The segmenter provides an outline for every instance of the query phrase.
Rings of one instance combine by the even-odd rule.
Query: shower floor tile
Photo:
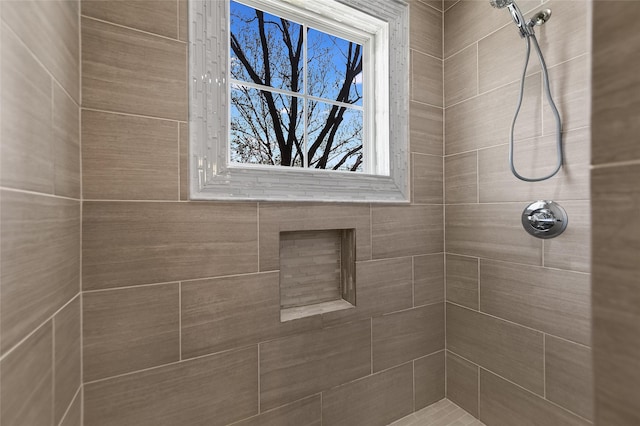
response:
[[[396,421],[388,426],[485,426],[484,424],[448,399],[444,399],[410,415]]]

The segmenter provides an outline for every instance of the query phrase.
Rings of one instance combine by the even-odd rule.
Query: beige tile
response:
[[[258,264],[257,251],[257,210],[255,204],[205,203],[145,203],[123,202],[85,202],[83,206],[83,285],[86,290],[211,277],[252,272],[256,272]]]
[[[414,401],[416,410],[430,405],[440,400],[445,397],[445,352],[441,351],[419,359],[414,360],[414,382],[415,390]]]
[[[76,396],[69,408],[64,418],[60,424],[60,426],[82,426],[82,391],[79,391]]]
[[[1,66],[0,90],[2,90],[2,109],[0,113],[2,124],[0,134],[2,141],[0,148],[0,182],[2,186],[41,192],[52,193],[54,188],[54,161],[52,135],[52,87],[51,78],[7,27],[3,21],[1,29],[3,56]]]
[[[451,352],[447,351],[446,357],[447,379],[447,398],[451,400],[473,416],[478,416],[479,370],[478,366],[465,360]]]
[[[438,253],[443,252],[444,241],[442,225],[443,221],[443,206],[373,206],[371,209],[373,258],[381,258]]]
[[[538,199],[563,200],[588,199],[590,195],[589,178],[589,150],[590,136],[589,129],[581,129],[564,133],[562,142],[565,155],[565,161],[561,170],[556,176],[546,181],[530,183],[519,180],[510,172],[508,160],[508,145],[503,145],[479,151],[479,168],[480,202],[532,201]],[[515,141],[514,162],[517,172],[526,177],[542,177],[554,171],[557,163],[556,146],[556,136],[550,135],[545,137]]]
[[[446,11],[449,9],[459,1],[461,0],[444,0],[443,5],[444,10]]]
[[[443,160],[441,156],[414,154],[412,155],[413,181],[413,202],[420,204],[443,204]]]
[[[593,131],[593,164],[599,164],[640,159],[640,146],[637,142],[637,136],[640,132],[640,120],[636,120],[640,113],[640,74],[637,70],[640,66],[640,58],[637,54],[640,33],[634,29],[638,14],[638,4],[634,2],[617,1],[604,3],[594,2],[594,15],[599,18],[593,22],[593,71],[592,82],[593,92],[592,109]]]
[[[561,202],[561,204],[566,211],[569,218],[569,223],[567,228],[561,236],[544,242],[544,266],[554,268],[565,269],[582,272],[590,272],[591,268],[591,210],[589,201],[576,201],[574,202]]]
[[[547,426],[551,425],[586,426],[590,423],[562,409],[538,396],[508,382],[485,370],[480,371],[480,420],[489,425]]]
[[[444,303],[436,304],[391,314],[372,319],[373,371],[380,371],[435,352],[444,349]]]
[[[1,236],[1,283],[0,291],[1,311],[2,353],[4,353],[31,332],[79,292],[80,250],[80,203],[75,201],[26,193],[2,191],[0,195]]]
[[[411,101],[410,104],[410,142],[411,152],[424,154],[439,155],[443,155],[443,109]]]
[[[62,90],[58,84],[53,84],[53,118],[52,122],[54,166],[54,193],[60,195],[72,198],[80,198],[80,133],[79,108],[73,100]]]
[[[258,400],[258,369],[257,348],[255,347],[209,356],[85,385],[85,395],[84,420],[86,425],[97,426],[120,426],[124,425],[155,426],[159,424],[200,426],[223,425],[257,414]]]
[[[444,254],[436,254],[432,255],[414,256],[414,306],[418,306],[440,302],[444,300],[445,275],[444,270]]]
[[[451,2],[447,2],[444,23],[444,37],[445,41],[444,52],[445,59],[476,41],[483,38],[500,27],[512,21],[510,14],[506,10],[493,8],[487,3],[482,1],[472,0],[462,0],[451,6]],[[524,13],[534,7],[539,6],[539,1],[524,0],[517,3]]]
[[[480,311],[583,344],[590,344],[591,321],[590,304],[590,278],[588,274],[571,272],[532,266],[482,260],[480,260]]]
[[[593,379],[592,356],[591,348],[546,335],[545,340],[545,358],[546,398],[587,419],[593,419]]]
[[[370,210],[368,205],[354,205],[319,203],[261,203],[259,207],[260,213],[260,271],[269,271],[279,269],[279,232],[291,231],[341,229],[356,229],[356,260],[367,260],[371,258]]]
[[[445,105],[449,106],[472,97],[478,94],[478,55],[477,44],[473,44],[448,58],[444,62],[444,93]]]
[[[174,0],[141,0],[120,2],[116,1],[100,0],[82,0],[82,14],[86,16],[121,25],[172,38],[178,38],[178,2]]]
[[[592,6],[592,0],[550,0],[544,4],[543,8],[548,8],[552,10],[552,18],[555,22],[550,21],[546,24],[536,28],[541,50],[548,65],[552,66],[576,57],[589,51],[591,40],[589,32],[591,21],[589,10]],[[563,43],[556,42],[563,39]]]
[[[556,66],[549,68],[550,82],[553,97],[562,119],[562,127],[564,131],[590,126],[591,82],[590,70],[591,59],[589,55],[584,55]],[[544,105],[543,134],[555,134],[557,126],[554,116],[545,98]]]
[[[81,361],[81,311],[80,296],[78,296],[54,317],[53,323],[55,339],[54,343],[54,424],[58,424],[62,418],[77,392],[82,382]]]
[[[320,395],[315,395],[304,399],[275,409],[234,424],[233,426],[284,426],[288,425],[293,426],[321,426],[321,399]]]
[[[88,199],[127,200],[179,200],[180,158],[178,126],[176,122],[117,114],[84,110],[82,114],[82,132],[83,196]]]
[[[445,131],[446,137],[445,154],[453,154],[508,143],[513,111],[515,111],[519,93],[519,83],[513,83],[449,107],[445,111]],[[542,90],[540,73],[528,77],[526,81],[524,100],[520,112],[514,134],[517,140],[539,136],[541,132],[542,118],[541,108]],[[481,3],[476,1],[469,1],[473,3]]]
[[[442,16],[442,12],[420,1],[412,1],[410,4],[410,48],[434,56],[438,58],[442,58],[442,25],[443,21]]]
[[[70,1],[3,1],[2,14],[3,21],[12,29],[44,66],[71,96],[79,104],[79,85],[80,77],[79,73],[80,51],[79,24],[79,0]],[[30,74],[30,80],[35,81],[35,76]]]
[[[253,344],[280,336],[321,327],[322,323],[319,316],[280,323],[279,272],[271,272],[181,283],[181,318],[182,357],[187,358]]]
[[[592,174],[593,200],[593,223],[605,221],[616,224],[614,231],[595,228],[593,239],[593,324],[596,391],[596,424],[609,424],[632,425],[640,422],[640,415],[634,408],[639,396],[640,369],[636,368],[640,351],[640,294],[637,290],[640,273],[640,244],[640,225],[637,219],[640,191],[637,184],[640,180],[640,165],[636,165],[594,169]],[[629,12],[639,10],[622,8],[618,6],[616,10]],[[597,143],[608,143],[608,139]]]
[[[353,235],[349,238],[346,232],[338,230],[323,230],[321,231],[301,231],[281,233],[280,238],[279,256],[280,260],[280,307],[283,309],[299,307],[338,300],[348,290],[341,288],[355,285],[355,262],[353,258],[356,248],[342,240],[352,240]],[[343,256],[352,259],[343,263]]]
[[[521,224],[521,213],[525,206],[518,204],[447,205],[446,210],[447,252],[476,257],[488,258],[537,265],[542,265],[542,241],[526,233]]]
[[[443,60],[412,50],[411,53],[411,100],[420,102],[439,107],[443,107]]]
[[[542,396],[544,387],[543,358],[543,334],[539,332],[455,305],[447,304],[447,349],[482,367],[492,371]]]
[[[348,321],[352,321],[381,315],[385,313],[407,309],[412,306],[412,261],[410,257],[394,259],[387,259],[356,263],[356,308],[332,312],[323,314],[322,318],[324,326],[330,326]]]
[[[260,410],[268,410],[298,399],[364,376],[371,372],[371,348],[370,319],[337,327],[324,329],[319,331],[296,335],[260,344]]]
[[[189,37],[189,21],[188,17],[189,11],[189,4],[188,0],[178,0],[178,38],[182,41],[188,41]]]
[[[330,390],[323,393],[322,424],[326,426],[349,426],[356,425],[383,426],[412,412],[413,408],[412,394],[413,390],[413,378],[412,363],[404,365],[364,378]]]
[[[0,402],[2,409],[0,416],[0,422],[4,425],[10,426],[33,425],[51,425],[53,411],[52,378],[52,326],[49,320],[39,329],[25,340],[12,352],[4,358],[0,364],[0,374],[2,378],[2,388],[0,392]]]
[[[446,259],[446,297],[448,301],[473,309],[477,310],[479,301],[478,294],[479,287],[478,264],[478,259],[474,258],[447,254]]]
[[[154,286],[148,286],[87,293],[83,293],[83,349],[84,381],[91,381],[173,362],[180,360],[179,349],[179,289],[177,283]]]
[[[443,9],[443,0],[419,0],[417,1],[421,1],[438,10],[442,11]]]
[[[179,160],[180,182],[180,200],[185,201],[189,199],[189,188],[190,184],[189,177],[189,136],[188,123],[179,123],[179,150],[180,156]]]
[[[478,155],[476,151],[444,157],[445,185],[445,201],[447,204],[460,203],[474,203],[478,201],[478,176],[477,171],[478,159]]]
[[[520,36],[517,26],[510,24],[478,41],[478,83],[479,93],[484,93],[509,83],[520,82],[524,66],[526,43]],[[534,47],[531,45],[531,54],[527,68],[527,76],[540,71],[540,64]],[[502,13],[510,15],[505,8]]]
[[[82,18],[82,81],[83,107],[187,121],[187,72],[186,67],[187,47],[184,43],[101,22],[88,18]]]

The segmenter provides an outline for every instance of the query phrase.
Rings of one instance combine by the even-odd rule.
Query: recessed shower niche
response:
[[[280,296],[281,322],[332,311],[354,308],[356,301],[355,262],[355,229],[334,229],[330,230],[313,230],[280,232],[280,248],[279,252],[280,270]]]

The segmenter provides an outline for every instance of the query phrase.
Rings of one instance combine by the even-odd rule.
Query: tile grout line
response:
[[[77,100],[72,96],[61,82],[57,80],[57,79],[38,57],[27,45],[22,39],[4,19],[0,19],[5,25],[5,27],[18,42],[21,46],[24,49],[28,52],[32,59],[34,59],[37,63],[42,69],[65,93],[74,103],[78,108],[81,99],[79,91],[79,99]]]
[[[542,334],[547,334],[553,337],[559,337],[544,331],[540,330],[500,317],[494,315],[490,313],[483,311],[478,311],[454,302],[449,301],[446,302],[454,306],[473,312],[477,314],[485,315],[492,318],[517,326],[536,332]],[[590,347],[584,344],[563,338],[561,339],[571,343],[577,344],[586,347]]]
[[[546,333],[543,333],[542,344],[543,342],[542,349],[542,359],[543,363],[542,367],[543,367],[542,371],[543,375],[543,398],[547,400],[547,393],[546,372]]]
[[[51,348],[52,351],[51,356],[51,394],[52,398],[51,409],[51,422],[55,424],[56,392],[55,386],[56,380],[56,371],[55,342],[55,328],[56,320],[55,322],[55,316],[51,318],[51,337],[52,335]]]
[[[118,115],[123,116],[153,120],[171,122],[188,124],[188,120],[182,120],[163,117],[154,116],[141,114],[124,112],[124,111],[109,110],[84,106],[82,106],[79,108],[83,111],[106,114]]]
[[[182,350],[182,295],[182,282],[178,282],[178,308],[179,320],[178,324],[179,338],[179,361],[183,361]]]
[[[258,343],[257,348],[257,413],[260,414],[261,412],[261,378],[260,369],[261,347],[261,343]]]
[[[76,299],[76,297],[80,297],[80,293],[76,293],[74,296],[43,321],[24,337],[16,343],[10,348],[5,351],[0,357],[0,362],[6,358],[18,348],[26,341],[40,330],[59,313],[64,309]]]
[[[374,374],[373,353],[373,317],[371,317],[370,320],[370,375]]]
[[[519,76],[518,78],[481,92],[479,87],[477,89],[477,94],[451,104],[444,107],[445,110],[459,105],[466,102],[488,94],[512,85],[518,84],[520,80]],[[552,66],[548,66],[549,70],[551,70],[575,60],[581,59],[590,55],[590,52],[585,52],[563,61],[557,63]],[[527,79],[537,74],[541,74],[541,69],[527,74]],[[476,67],[478,75],[478,85],[479,83],[479,65]],[[479,42],[475,42],[464,48],[466,49]],[[459,53],[459,52],[445,59],[445,61]]]
[[[82,388],[83,390],[83,386],[81,383],[76,390],[70,402],[62,416],[58,424],[58,426],[62,426],[64,423],[70,411],[71,406],[75,403],[77,398],[81,398]],[[82,401],[80,401],[81,405],[81,413],[82,411]]]
[[[451,153],[443,155],[446,157],[451,157],[459,155],[468,154],[477,151],[483,151],[500,147],[504,147],[509,145],[509,142],[492,145],[482,146],[471,149],[464,150]],[[543,134],[541,135],[523,138],[519,138],[515,139],[515,142],[528,142],[547,137],[554,136],[551,134]],[[590,130],[591,126],[587,125],[563,130],[562,134],[566,136],[569,133],[575,133],[586,130]],[[594,167],[593,165],[590,167]]]
[[[128,26],[111,21],[106,20],[87,15],[81,13],[80,15],[82,19],[83,18],[97,22],[132,31],[137,33],[160,38],[166,41],[170,41],[176,43],[187,45],[188,41],[184,41],[177,38],[174,38],[159,34]]]

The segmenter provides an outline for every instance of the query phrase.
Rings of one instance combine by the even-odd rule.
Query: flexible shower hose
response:
[[[510,131],[509,160],[510,168],[514,176],[522,181],[531,182],[537,182],[546,180],[551,178],[557,174],[563,165],[562,130],[562,121],[557,108],[553,100],[551,92],[547,67],[537,39],[533,33],[525,37],[526,41],[526,58],[521,80],[519,98],[515,114],[512,123]],[[530,178],[520,175],[517,171],[514,164],[514,132],[516,123],[522,104],[524,93],[526,75],[531,52],[531,40],[532,40],[541,64],[544,82],[545,93],[550,106],[555,118],[556,124],[557,165],[554,171],[546,176],[535,178]]]

